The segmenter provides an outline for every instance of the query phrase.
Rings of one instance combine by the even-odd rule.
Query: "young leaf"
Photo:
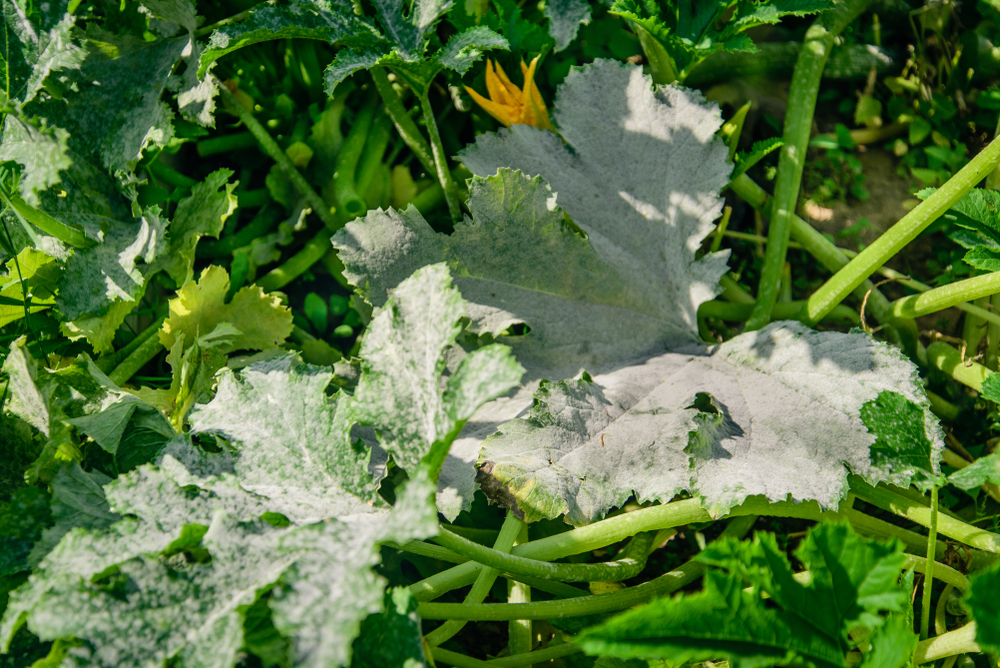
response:
[[[846,492],[847,469],[876,481],[890,479],[905,484],[936,462],[943,445],[912,366],[896,350],[864,335],[817,332],[791,322],[773,324],[757,333],[744,334],[718,346],[710,355],[667,353],[604,375],[556,384],[542,383],[528,416],[500,426],[497,434],[486,439],[480,454],[480,482],[487,492],[516,503],[516,510],[528,521],[565,515],[576,526],[592,522],[633,494],[641,501],[665,501],[685,489],[700,496],[711,513],[724,513],[754,493],[772,499],[816,500],[824,507],[835,507]],[[891,441],[891,427],[871,418],[864,408],[887,391],[900,394],[906,408],[913,405],[913,440]],[[868,412],[894,409],[872,404]],[[885,444],[875,457],[870,451],[879,443]]]
[[[804,664],[823,668],[848,667],[848,632],[859,627],[872,631],[885,625],[885,613],[901,613],[909,603],[909,592],[897,582],[905,560],[900,542],[886,543],[860,538],[845,524],[823,524],[813,527],[795,554],[812,576],[808,585],[797,582],[787,558],[772,534],[757,534],[752,544],[729,541],[711,545],[698,559],[715,566],[706,573],[704,592],[663,599],[624,614],[585,632],[576,640],[588,653],[628,658],[635,656],[668,658],[675,662],[726,658],[734,668]],[[881,665],[891,668],[907,666],[910,655],[879,649],[880,655],[891,660]],[[916,644],[912,629],[893,629],[892,637]],[[760,593],[769,594],[772,604],[765,604]],[[742,590],[747,583],[753,587],[749,592]]]
[[[280,345],[292,331],[292,316],[287,307],[282,306],[278,297],[268,296],[257,286],[250,286],[240,289],[227,304],[225,299],[229,286],[229,277],[224,268],[212,265],[203,271],[198,281],[185,284],[177,293],[177,297],[169,302],[170,313],[159,334],[160,340],[169,350],[182,333],[188,343],[214,331],[221,324],[226,323],[237,330],[239,334],[229,338],[219,348],[219,352],[227,354],[237,350],[265,350]]]
[[[196,245],[203,236],[218,237],[222,231],[224,223],[237,208],[237,197],[232,193],[238,183],[228,183],[233,171],[226,169],[221,169],[212,173],[202,182],[193,187],[190,195],[179,202],[168,230],[169,248],[154,264],[154,270],[165,270],[179,287],[192,280]]]
[[[784,139],[776,137],[758,141],[753,144],[749,153],[738,153],[734,162],[733,172],[730,178],[734,179],[743,174],[766,156],[784,145]]]
[[[561,89],[554,116],[570,149],[553,133],[518,124],[498,135],[482,135],[461,157],[479,178],[471,183],[469,205],[474,219],[458,224],[452,237],[434,233],[416,210],[371,212],[364,222],[351,223],[333,238],[350,280],[372,305],[383,304],[389,288],[417,267],[444,259],[461,269],[455,281],[469,305],[467,311],[473,332],[500,335],[514,324],[526,323],[530,335],[510,342],[530,377],[566,378],[584,367],[596,373],[668,346],[696,341],[696,307],[716,294],[718,279],[726,270],[724,253],[696,260],[695,251],[722,207],[717,192],[728,182],[727,148],[714,134],[721,122],[718,110],[707,105],[699,94],[668,88],[654,92],[640,70],[606,60],[572,71]],[[505,167],[543,176],[547,183],[497,167]],[[555,204],[554,190],[570,221]]]

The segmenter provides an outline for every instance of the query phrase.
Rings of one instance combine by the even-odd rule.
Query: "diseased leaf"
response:
[[[39,541],[34,545],[28,559],[31,566],[37,566],[44,556],[49,553],[70,530],[78,527],[97,530],[105,529],[121,517],[112,512],[106,500],[102,486],[110,482],[110,478],[96,471],[84,472],[77,462],[63,463],[51,481],[51,515],[54,525],[44,530]]]
[[[282,305],[277,297],[265,295],[258,286],[249,286],[238,290],[228,304],[225,300],[229,287],[229,277],[224,268],[211,266],[203,271],[198,281],[187,283],[177,291],[177,297],[170,301],[170,314],[159,333],[160,341],[170,350],[181,333],[189,343],[215,331],[220,324],[227,323],[238,331],[240,335],[231,337],[219,347],[219,352],[226,354],[238,350],[263,350],[279,346],[292,331],[292,319],[290,311]]]
[[[591,16],[589,4],[583,0],[551,0],[546,3],[544,12],[549,21],[549,33],[555,41],[555,50],[560,51],[566,48],[573,41],[581,24],[589,24]]]
[[[455,35],[450,38],[446,44],[436,55],[442,65],[460,74],[465,74],[473,64],[481,58],[486,50],[493,49],[510,49],[507,40],[489,28],[482,26],[477,26]]]
[[[849,470],[873,481],[889,480],[906,485],[938,460],[944,445],[912,366],[896,350],[865,335],[813,331],[787,321],[737,337],[717,347],[710,355],[669,353],[593,378],[541,385],[528,416],[505,424],[484,442],[480,457],[480,482],[486,492],[513,502],[528,521],[565,515],[575,525],[590,523],[634,494],[638,501],[666,501],[685,489],[701,497],[710,513],[722,514],[751,495],[760,494],[771,500],[816,500],[825,508],[835,507],[846,493]],[[893,432],[896,422],[871,419],[871,412],[904,409],[912,425],[914,443]],[[906,403],[881,407],[876,403],[887,392]]]
[[[795,554],[812,576],[806,585],[795,580],[789,562],[772,534],[758,533],[752,543],[731,540],[712,544],[698,559],[715,567],[706,572],[704,592],[659,600],[614,618],[582,634],[577,640],[587,653],[622,657],[668,658],[674,662],[726,658],[734,668],[805,664],[825,668],[850,666],[848,632],[860,628],[871,631],[883,627],[886,613],[901,613],[909,603],[910,592],[897,582],[905,560],[901,544],[897,540],[887,543],[861,538],[846,524],[820,524],[812,529]],[[893,640],[915,644],[914,632],[891,621]],[[894,659],[884,665],[902,668],[909,657],[879,648],[880,655]],[[760,593],[769,594],[771,604],[765,604]],[[749,592],[742,590],[746,583],[754,587]]]
[[[447,361],[446,356],[460,331],[464,305],[459,291],[450,286],[451,280],[447,267],[437,264],[418,270],[395,289],[390,299],[372,321],[361,345],[362,375],[355,391],[352,412],[357,421],[376,428],[382,445],[394,458],[396,463],[408,471],[415,470],[433,447],[446,450],[465,422],[479,406],[517,386],[523,371],[505,346],[492,345],[481,348],[466,355],[445,383],[440,380]]]
[[[100,244],[84,249],[76,249],[67,262],[60,282],[56,303],[58,310],[70,321],[86,315],[104,315],[115,301],[137,302],[144,292],[146,278],[151,272],[150,265],[166,251],[165,235],[166,221],[160,217],[160,209],[153,205],[136,221],[112,221]],[[128,311],[120,315],[122,320]]]
[[[85,52],[73,42],[70,34],[76,20],[68,12],[70,0],[53,0],[42,5],[33,6],[30,17],[22,4],[13,0],[5,0],[0,4],[6,29],[5,52],[0,69],[9,85],[9,95],[23,104],[30,102],[41,89],[49,75],[58,71],[78,69],[85,58]]]
[[[348,402],[345,395],[330,397],[325,393],[333,378],[332,370],[304,365],[291,354],[252,365],[238,373],[227,371],[220,376],[216,397],[206,405],[197,407],[190,416],[192,433],[215,433],[239,444],[233,471],[245,489],[271,499],[273,508],[294,521],[315,521],[323,518],[375,512],[373,504],[383,505],[376,492],[377,484],[366,470],[371,452],[364,444],[351,439]]]
[[[456,284],[467,301],[472,332],[499,335],[516,323],[526,323],[531,333],[510,343],[531,377],[565,378],[584,368],[598,373],[645,354],[696,340],[696,306],[714,296],[719,278],[726,270],[724,253],[695,260],[695,251],[722,207],[717,194],[727,181],[726,146],[713,135],[721,119],[698,95],[672,88],[653,93],[640,69],[603,60],[571,73],[560,92],[554,116],[572,152],[556,134],[519,124],[496,135],[480,135],[476,145],[463,151],[462,159],[481,179],[472,182],[469,203],[474,219],[457,225],[452,237],[434,233],[415,210],[374,212],[334,236],[350,281],[372,305],[382,305],[388,288],[417,267],[444,259],[456,268]],[[496,171],[501,166],[541,175],[551,185],[514,173]],[[553,190],[572,222],[554,204]]]
[[[168,230],[169,250],[160,257],[154,265],[154,270],[165,270],[179,287],[192,280],[196,245],[202,236],[218,237],[222,231],[224,223],[237,208],[237,197],[232,193],[238,183],[228,183],[233,171],[226,169],[221,169],[211,173],[203,182],[193,187],[190,195],[179,202]]]
[[[374,26],[355,14],[351,5],[347,0],[279,0],[274,3],[260,4],[252,10],[248,19],[238,24],[221,27],[211,34],[208,46],[201,55],[198,77],[203,77],[210,65],[224,55],[240,48],[268,40],[286,38],[303,38],[320,39],[333,45],[348,38],[360,38],[377,33]]]
[[[69,133],[61,128],[37,128],[11,114],[7,119],[7,123],[0,144],[0,163],[7,161],[14,161],[24,166],[20,175],[19,190],[21,195],[30,206],[40,205],[38,194],[61,182],[60,172],[70,167],[73,162],[67,154]]]
[[[980,487],[985,484],[1000,484],[1000,453],[992,453],[978,459],[972,463],[948,476],[947,482],[963,490],[970,490]]]

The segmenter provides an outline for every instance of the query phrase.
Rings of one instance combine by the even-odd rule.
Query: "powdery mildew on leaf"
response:
[[[645,313],[663,321],[660,338],[670,346],[695,340],[697,306],[716,295],[718,279],[726,271],[726,254],[716,254],[696,261],[695,252],[722,209],[718,194],[727,183],[731,166],[726,162],[727,148],[714,134],[721,124],[720,110],[694,91],[676,87],[658,87],[655,91],[640,68],[600,59],[591,65],[572,70],[558,93],[553,118],[566,144],[553,133],[520,124],[497,134],[480,134],[475,145],[461,152],[462,161],[477,175],[487,177],[503,166],[543,177],[557,195],[559,203],[588,237],[589,242],[646,303]],[[623,340],[621,357],[652,347],[661,341]]]
[[[528,416],[499,427],[499,433],[486,439],[480,457],[484,489],[513,500],[529,520],[565,515],[576,525],[592,522],[634,493],[640,501],[665,501],[684,489],[700,496],[709,512],[721,515],[751,495],[765,495],[770,501],[814,499],[825,508],[835,507],[846,492],[848,470],[874,481],[887,480],[906,485],[917,472],[906,458],[891,459],[886,452],[880,467],[872,465],[870,450],[876,439],[862,420],[862,407],[885,391],[897,392],[923,409],[923,429],[934,448],[934,462],[943,448],[942,436],[929,411],[913,366],[894,349],[865,335],[817,332],[787,321],[734,338],[707,354],[668,353],[593,379],[543,385]]]
[[[221,375],[216,396],[207,404],[196,408],[190,415],[191,433],[214,433],[233,441],[238,453],[233,465],[235,475],[245,489],[270,499],[274,510],[296,521],[315,521],[323,518],[372,513],[377,502],[376,485],[367,470],[370,450],[362,444],[354,445],[350,439],[347,401],[342,394],[331,398],[325,393],[335,374],[330,370],[303,364],[292,354],[251,365],[238,373],[227,370]]]
[[[718,193],[728,180],[727,149],[714,135],[721,116],[698,95],[678,88],[662,88],[654,93],[640,70],[603,60],[571,74],[560,91],[554,115],[571,149],[554,133],[520,125],[496,135],[480,135],[477,145],[463,152],[463,161],[484,180],[472,180],[469,203],[473,218],[457,225],[453,236],[435,234],[415,209],[370,212],[364,222],[351,223],[334,238],[349,279],[376,307],[384,303],[388,289],[419,266],[444,260],[453,267],[474,331],[500,334],[514,323],[526,323],[531,332],[523,338],[508,340],[530,377],[566,378],[584,368],[597,373],[671,346],[696,340],[696,306],[715,296],[718,279],[726,270],[724,253],[696,261],[694,252],[722,208]],[[497,168],[506,167],[543,177],[546,182]],[[568,222],[554,199],[573,219]]]
[[[352,413],[361,423],[375,427],[382,445],[404,469],[414,471],[433,444],[454,437],[455,431],[479,406],[516,386],[523,371],[505,346],[490,345],[466,355],[448,378],[442,378],[446,365],[446,354],[460,332],[464,303],[458,291],[450,286],[451,280],[447,267],[439,263],[417,271],[395,289],[390,300],[373,320],[361,347],[362,375],[354,395]]]
[[[545,6],[544,12],[549,21],[548,31],[555,41],[555,50],[560,51],[567,47],[576,36],[580,25],[589,23],[591,16],[589,4],[583,0],[550,0]]]

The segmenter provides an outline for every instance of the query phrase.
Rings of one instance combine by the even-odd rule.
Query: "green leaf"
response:
[[[160,340],[169,350],[182,334],[189,343],[216,330],[220,324],[226,323],[238,331],[238,335],[231,337],[218,347],[219,352],[227,354],[237,350],[265,350],[282,344],[292,330],[292,316],[287,307],[282,306],[278,297],[266,295],[259,286],[250,286],[240,289],[227,304],[225,298],[229,288],[229,277],[224,268],[211,266],[203,271],[198,281],[186,283],[169,303],[170,314],[159,334]]]
[[[0,277],[3,281],[0,292],[0,328],[25,317],[26,312],[35,313],[48,309],[55,301],[54,295],[58,278],[58,265],[54,259],[31,248],[25,248],[17,256],[6,263],[7,273]],[[26,309],[24,302],[26,292],[30,294],[30,307]]]
[[[1000,565],[994,564],[988,568],[975,574],[970,577],[970,587],[968,593],[963,601],[969,610],[976,624],[976,634],[975,641],[984,650],[995,654],[1000,653],[1000,597],[996,596],[1000,585]]]
[[[784,139],[777,137],[773,137],[755,142],[748,153],[738,152],[735,159],[733,171],[730,178],[734,179],[743,174],[765,157],[772,152],[780,148],[784,145]]]
[[[509,45],[507,40],[489,28],[482,26],[477,26],[464,31],[451,37],[446,44],[436,55],[441,65],[464,75],[475,62],[482,58],[484,51],[491,49],[498,49],[509,50]]]
[[[384,611],[369,616],[362,624],[359,637],[354,640],[352,668],[383,668],[389,666],[398,666],[402,668],[425,668],[423,645],[421,635],[420,619],[416,613],[417,602],[407,587],[398,587],[389,589],[385,593]]]
[[[589,4],[583,0],[549,0],[545,6],[544,12],[549,21],[548,31],[555,41],[555,51],[560,51],[566,48],[574,39],[581,24],[589,24],[591,16]]]
[[[0,144],[0,162],[14,161],[24,166],[20,175],[19,190],[25,202],[32,206],[37,206],[41,203],[37,194],[61,183],[60,172],[70,167],[73,162],[67,154],[69,133],[61,128],[37,128],[10,113]]]
[[[451,0],[415,0],[409,10],[409,16],[403,16],[404,0],[375,0],[376,10],[387,37],[394,42],[396,51],[404,60],[411,61],[422,57],[426,44],[426,38],[429,30],[450,8],[452,4]]]
[[[985,484],[1000,484],[1000,453],[993,453],[980,458],[969,465],[953,473],[948,477],[947,482],[963,490],[970,490],[980,487]]]
[[[264,41],[286,38],[304,38],[317,39],[333,44],[349,38],[361,38],[376,34],[375,28],[362,17],[356,15],[350,2],[346,0],[279,0],[274,3],[261,4],[254,8],[246,20],[238,24],[221,27],[212,33],[207,47],[201,55],[198,77],[203,77],[211,64],[224,55],[244,47]]]
[[[16,491],[8,503],[0,504],[0,577],[12,575],[29,569],[28,557],[34,545],[41,537],[43,533],[53,522],[49,494],[36,487],[27,487]]]
[[[23,338],[13,343],[2,368],[9,379],[9,396],[7,409],[41,432],[47,439],[45,449],[33,466],[29,477],[34,481],[40,478],[48,480],[62,462],[82,459],[75,434],[93,439],[98,446],[117,460],[133,461],[138,454],[121,444],[130,430],[141,429],[147,434],[172,435],[171,429],[152,407],[114,385],[93,363],[86,355],[81,355],[69,366],[54,372],[40,367],[30,355]]]
[[[464,304],[444,265],[434,265],[417,271],[394,290],[392,297],[370,323],[362,343],[362,374],[355,392],[351,415],[360,422],[376,428],[381,444],[404,470],[413,471],[424,461],[431,461],[435,475],[442,466],[446,467],[440,478],[438,505],[447,516],[455,517],[471,495],[471,484],[475,474],[471,461],[454,460],[448,453],[455,438],[466,422],[481,405],[517,386],[523,371],[506,346],[488,345],[465,355],[444,383],[442,377],[447,361],[460,353],[453,343],[460,332]]]
[[[154,270],[165,270],[179,287],[192,280],[196,245],[203,236],[218,237],[222,230],[225,222],[237,207],[237,197],[232,193],[238,183],[228,183],[233,171],[227,169],[220,169],[212,173],[202,182],[193,187],[190,195],[179,202],[168,230],[169,250],[154,263]]]
[[[594,377],[540,385],[528,416],[504,424],[482,444],[479,481],[486,493],[514,503],[527,521],[564,515],[574,526],[593,522],[634,494],[639,502],[666,501],[683,490],[699,495],[710,512],[721,515],[755,493],[772,500],[815,500],[824,508],[836,507],[846,493],[848,472],[907,485],[931,458],[936,462],[944,445],[913,366],[894,349],[862,334],[820,333],[786,321],[720,344],[710,355],[668,353]],[[897,393],[914,407],[906,412],[922,450],[914,455],[910,441],[892,442],[881,423],[867,430],[865,417],[882,406],[867,407],[887,393]],[[699,402],[699,394],[709,395],[712,403]],[[881,442],[878,457],[869,453]]]
[[[943,217],[963,228],[981,233],[995,244],[1000,244],[1000,192],[976,188],[971,190],[946,212]]]
[[[466,312],[473,332],[500,336],[514,324],[525,323],[531,333],[509,341],[531,377],[566,378],[584,367],[595,373],[667,346],[695,342],[697,306],[717,294],[719,277],[726,271],[725,253],[696,259],[695,251],[722,207],[717,194],[728,180],[727,147],[713,134],[721,122],[718,110],[707,105],[699,95],[677,89],[653,91],[640,69],[605,60],[571,72],[559,94],[554,115],[568,146],[554,133],[518,124],[498,135],[481,135],[461,158],[478,177],[470,184],[471,221],[457,224],[454,235],[436,234],[415,209],[370,213],[363,222],[352,223],[334,237],[348,279],[372,305],[382,305],[390,288],[417,267],[444,260],[455,268],[456,284],[470,303]],[[541,175],[549,184],[503,168]]]
[[[873,631],[885,625],[885,613],[901,612],[909,602],[909,591],[897,582],[905,559],[900,542],[883,543],[858,537],[846,524],[823,524],[812,528],[795,555],[813,576],[807,585],[794,580],[790,564],[772,534],[757,534],[752,544],[731,540],[713,544],[698,558],[725,572],[710,569],[706,574],[704,592],[657,600],[587,631],[576,640],[587,653],[622,657],[663,657],[675,662],[726,658],[734,668],[805,664],[819,668],[848,667],[848,632],[859,627]],[[915,644],[915,633],[892,621],[893,631],[883,636],[886,640]],[[894,660],[883,665],[902,668],[908,658],[887,650],[880,639],[877,652]],[[770,605],[761,600],[761,592],[770,595]],[[753,587],[749,592],[742,589],[747,582]]]
[[[871,447],[871,459],[874,466],[888,472],[896,472],[900,467],[915,473],[913,482],[926,492],[932,486],[939,486],[944,483],[937,474],[937,464],[940,454],[927,434],[934,433],[932,425],[927,420],[926,406],[920,406],[898,392],[883,389],[877,398],[866,403],[861,409],[861,417],[868,430],[876,436],[876,441]]]

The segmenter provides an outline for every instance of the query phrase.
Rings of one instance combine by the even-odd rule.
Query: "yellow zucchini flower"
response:
[[[514,124],[523,124],[555,131],[549,120],[548,113],[534,80],[538,57],[536,56],[529,65],[521,64],[524,81],[523,89],[518,89],[509,79],[499,64],[494,65],[493,61],[487,60],[486,83],[490,99],[485,98],[469,87],[465,89],[481,107],[497,120],[508,127]]]

